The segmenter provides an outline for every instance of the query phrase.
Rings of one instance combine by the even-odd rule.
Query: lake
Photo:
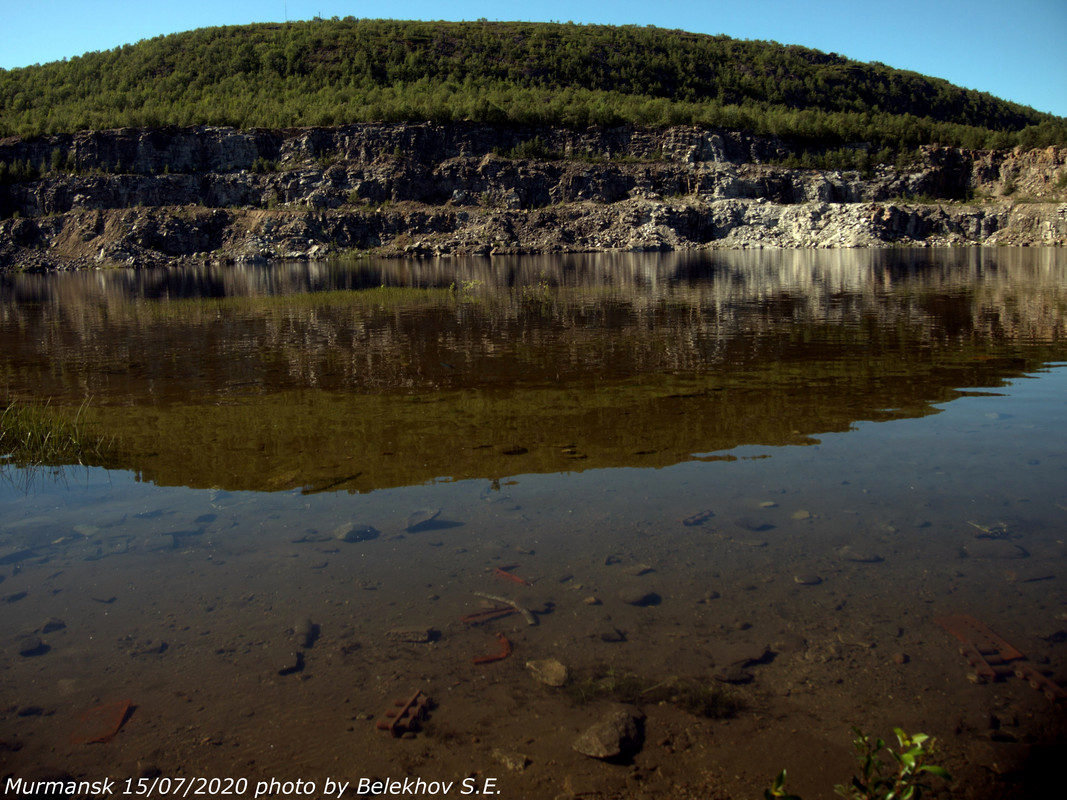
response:
[[[855,773],[851,727],[891,740],[893,726],[937,737],[936,762],[975,796],[1024,797],[1036,775],[1063,755],[1063,682],[1067,677],[1067,252],[1046,248],[991,250],[761,251],[282,264],[0,276],[0,374],[6,402],[73,420],[95,445],[85,455],[36,460],[14,450],[0,456],[0,775],[23,777],[43,768],[83,780],[118,779],[114,794],[180,793],[179,778],[229,779],[199,788],[233,796],[326,796],[348,781],[348,797],[390,793],[374,781],[422,779],[424,796],[753,798],[785,767],[793,792],[825,798]],[[574,750],[576,739],[622,704],[638,733],[621,735],[621,754],[601,760]]]

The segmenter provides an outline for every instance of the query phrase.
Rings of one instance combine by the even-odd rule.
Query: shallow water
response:
[[[977,793],[1025,789],[1024,778],[1001,768],[1007,747],[1023,763],[1062,733],[1062,709],[1016,677],[980,686],[939,619],[960,613],[978,617],[1056,680],[1064,681],[1067,351],[1067,257],[1050,249],[548,257],[542,258],[6,276],[0,284],[0,376],[8,397],[82,411],[86,426],[112,443],[102,466],[4,462],[0,496],[0,773],[13,776],[44,765],[87,779],[149,775],[261,779],[352,780],[409,776],[448,781],[474,777],[506,796],[758,796],[782,767],[804,797],[827,796],[851,775],[850,725],[887,737],[893,725],[937,735],[944,763]],[[642,748],[623,763],[602,763],[573,752],[571,742],[605,711],[626,677],[647,717]],[[429,693],[435,706],[414,738],[394,740],[374,727],[394,697]],[[128,698],[136,708],[108,743],[78,744],[78,716],[102,702]],[[721,689],[739,707],[725,718],[703,718],[682,700],[691,685]],[[502,596],[533,612],[536,626],[515,615],[473,626],[460,619],[494,602],[474,593]],[[570,687],[544,687],[524,665],[550,657],[570,668]],[[481,665],[472,660],[499,650],[498,632],[511,641],[510,657]],[[24,634],[42,641],[26,656]]]

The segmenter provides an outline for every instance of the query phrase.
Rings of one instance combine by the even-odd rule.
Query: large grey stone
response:
[[[571,747],[576,751],[592,758],[607,759],[631,755],[640,750],[643,736],[642,728],[645,717],[644,713],[634,706],[619,706],[590,727],[578,737]]]

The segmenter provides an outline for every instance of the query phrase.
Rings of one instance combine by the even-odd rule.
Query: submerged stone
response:
[[[298,622],[294,627],[293,631],[297,644],[301,647],[306,649],[312,647],[319,635],[320,630],[319,626],[310,619],[305,619]]]
[[[550,658],[541,660],[527,661],[526,666],[534,679],[545,685],[555,687],[561,687],[567,682],[569,674],[565,665],[555,659]]]
[[[395,628],[390,630],[386,633],[386,637],[392,641],[412,643],[428,643],[434,641],[439,635],[435,629],[428,627],[409,627],[405,628]]]
[[[847,545],[838,552],[842,557],[849,561],[857,563],[877,563],[884,560],[880,555],[872,551],[853,548],[851,545]]]
[[[742,517],[734,520],[734,524],[741,529],[751,532],[764,532],[773,529],[773,525],[765,521],[756,519],[749,517]]]
[[[609,713],[579,736],[572,746],[575,751],[592,758],[608,759],[635,753],[641,748],[642,732],[642,724],[645,718],[644,713],[632,706],[620,706],[618,709]]]
[[[640,607],[646,607],[660,604],[662,598],[657,593],[638,588],[626,588],[619,591],[620,600],[629,605]]]
[[[334,530],[333,538],[337,540],[352,543],[372,540],[379,536],[379,531],[372,526],[358,523],[344,523]]]
[[[965,546],[966,554],[970,557],[975,558],[997,560],[1005,560],[1025,558],[1030,554],[1020,546],[1002,539],[976,539]]]
[[[435,521],[442,511],[441,507],[436,509],[419,509],[413,512],[407,517],[405,525],[405,530],[409,532],[415,532],[432,528]]]
[[[24,635],[17,638],[17,647],[19,655],[26,657],[31,657],[40,655],[48,651],[48,647],[37,635]]]

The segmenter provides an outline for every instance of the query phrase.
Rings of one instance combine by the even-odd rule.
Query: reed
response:
[[[72,464],[85,465],[101,464],[105,461],[113,445],[113,440],[92,433],[84,417],[90,401],[86,398],[74,413],[52,407],[49,401],[35,402],[8,400],[0,416],[0,465],[13,464],[20,467],[51,466]]]

